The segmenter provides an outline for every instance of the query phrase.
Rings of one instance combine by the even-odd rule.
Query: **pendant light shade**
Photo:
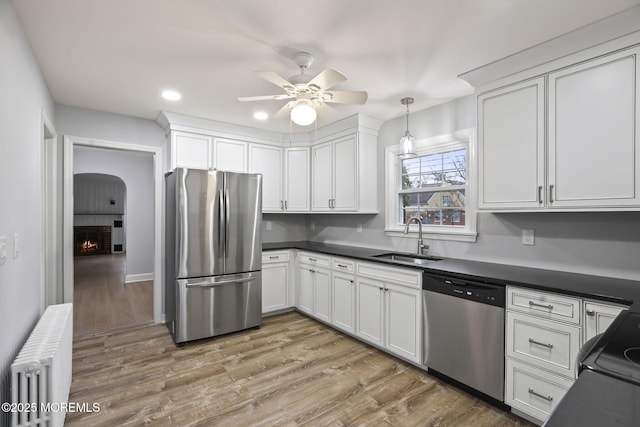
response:
[[[406,131],[403,137],[401,138],[400,143],[402,150],[400,157],[405,158],[416,157],[415,146],[415,140],[410,133],[409,128],[409,105],[414,102],[414,98],[409,97],[401,99],[401,103],[406,106]]]
[[[298,125],[302,126],[306,126],[312,124],[316,120],[317,114],[315,109],[310,101],[305,99],[300,99],[292,109],[290,115],[292,121]]]

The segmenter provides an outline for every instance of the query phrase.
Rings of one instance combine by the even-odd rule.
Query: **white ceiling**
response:
[[[316,57],[308,73],[314,75],[326,68],[335,68],[349,79],[332,89],[339,90],[366,90],[370,97],[363,106],[333,104],[339,113],[330,122],[359,112],[385,121],[405,113],[399,99],[408,95],[416,99],[412,112],[474,92],[458,75],[639,4],[638,0],[251,0],[11,0],[29,39],[55,103],[154,119],[161,110],[287,133],[291,127],[288,119],[253,120],[252,113],[258,109],[274,114],[286,101],[239,102],[236,97],[280,93],[279,88],[259,78],[252,71],[271,70],[287,78],[299,72],[291,57],[296,51],[308,51]],[[161,99],[160,94],[166,87],[182,92],[182,100],[174,103]],[[294,125],[293,131],[309,131]]]

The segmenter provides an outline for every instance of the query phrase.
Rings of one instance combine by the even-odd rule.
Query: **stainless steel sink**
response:
[[[386,259],[394,261],[412,264],[419,265],[423,265],[442,260],[443,258],[428,256],[415,255],[403,253],[387,253],[383,254],[373,256],[376,258]]]

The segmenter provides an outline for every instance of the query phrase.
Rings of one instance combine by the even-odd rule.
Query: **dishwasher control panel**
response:
[[[423,277],[422,286],[423,290],[427,290],[481,303],[501,307],[505,307],[505,286],[464,279],[448,276],[434,274],[424,272]]]

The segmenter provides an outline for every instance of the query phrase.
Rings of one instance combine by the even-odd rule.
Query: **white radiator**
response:
[[[66,413],[61,408],[68,402],[72,373],[72,345],[73,315],[72,304],[49,305],[11,366],[12,380],[11,384],[13,409],[12,426],[63,426]]]

